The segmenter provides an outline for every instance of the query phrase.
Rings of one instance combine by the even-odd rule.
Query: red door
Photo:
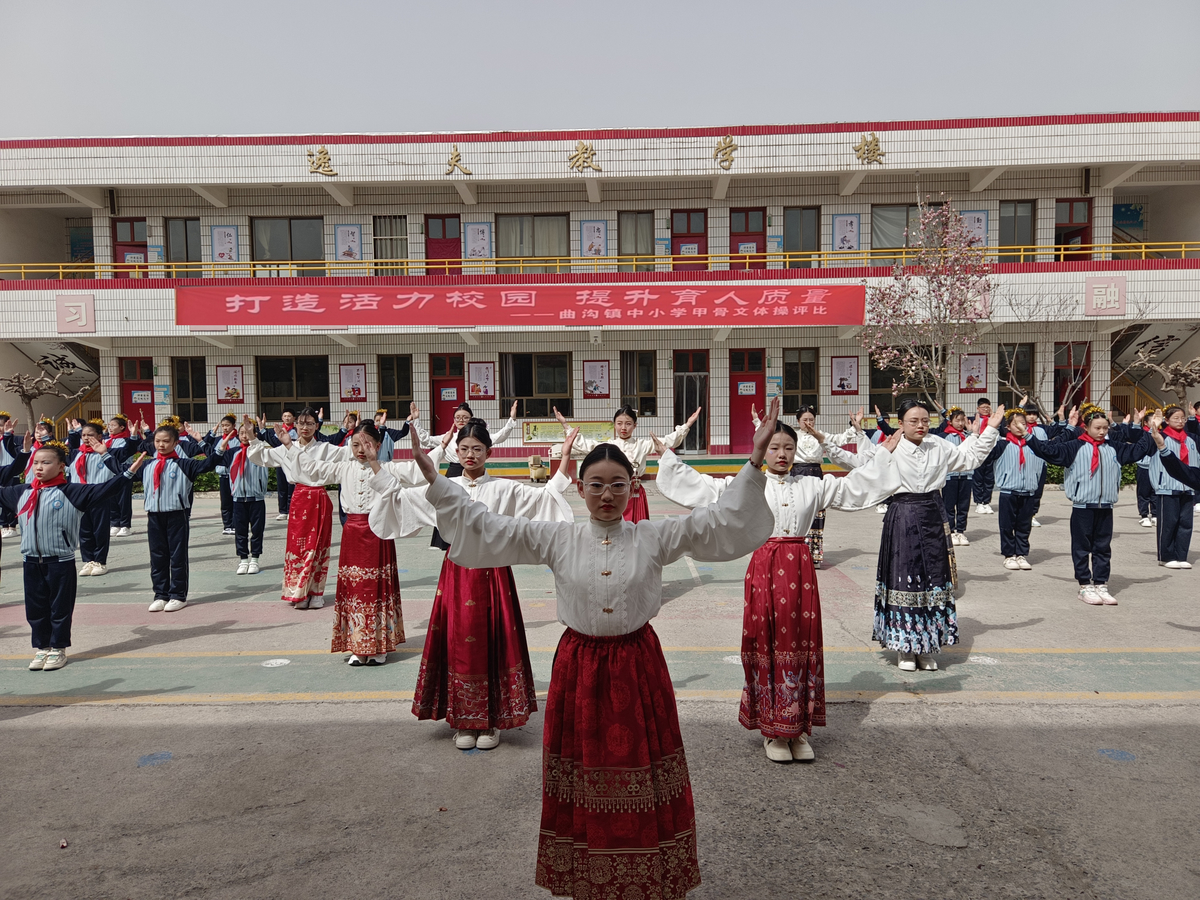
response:
[[[751,413],[752,404],[761,416],[765,406],[765,352],[761,350],[730,350],[730,453],[750,452],[753,448],[753,435],[755,430]]]
[[[146,219],[116,219],[112,220],[113,236],[113,258],[116,265],[115,278],[144,278],[147,270],[148,255],[146,228]]]
[[[707,216],[704,210],[672,211],[672,254],[676,257],[698,256],[705,259],[696,263],[681,262],[677,259],[672,268],[677,271],[708,270],[707,252]]]
[[[1091,199],[1074,199],[1070,200],[1057,200],[1055,206],[1055,243],[1059,248],[1059,260],[1091,259],[1091,252],[1082,248],[1091,244],[1092,239],[1091,216]],[[1081,247],[1079,251],[1072,251],[1071,247]]]
[[[143,420],[153,428],[156,424],[153,394],[154,374],[152,358],[122,358],[120,362],[120,411],[131,420]]]
[[[455,214],[444,216],[426,216],[425,226],[426,244],[426,274],[456,274],[461,272],[462,250],[460,220]]]
[[[460,354],[430,354],[432,433],[440,436],[453,427],[453,417],[456,409],[465,399],[464,356]]]
[[[765,257],[766,241],[765,227],[766,217],[764,209],[735,209],[730,211],[730,270],[759,269],[766,269]]]

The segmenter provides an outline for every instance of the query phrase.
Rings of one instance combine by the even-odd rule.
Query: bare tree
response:
[[[1172,334],[1138,343],[1136,357],[1129,367],[1148,370],[1161,378],[1163,391],[1173,393],[1181,406],[1187,407],[1188,390],[1200,384],[1200,357],[1181,362],[1162,363],[1157,361],[1161,354],[1181,339]]]
[[[16,395],[24,406],[27,423],[31,429],[37,420],[33,407],[33,401],[45,396],[54,396],[69,400],[79,399],[89,392],[91,386],[85,386],[73,392],[61,384],[61,379],[75,371],[77,367],[69,358],[59,355],[47,355],[37,359],[37,365],[41,371],[40,375],[16,374],[0,380],[0,390]]]

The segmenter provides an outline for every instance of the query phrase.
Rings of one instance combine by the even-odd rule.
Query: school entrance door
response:
[[[674,423],[676,427],[684,423],[699,406],[702,410],[699,418],[690,430],[678,452],[708,452],[709,376],[709,358],[707,350],[694,351],[675,351],[673,355],[674,405]]]
[[[750,452],[753,448],[753,436],[755,429],[752,417],[752,405],[762,416],[765,405],[765,350],[730,350],[730,453]]]
[[[154,375],[153,360],[149,358],[121,358],[120,363],[121,380],[120,385],[120,411],[132,421],[136,419],[144,420],[152,429],[156,426],[153,392],[154,385],[153,380]]]
[[[455,408],[465,400],[464,358],[463,354],[430,354],[431,389],[431,435],[443,435],[452,428]]]

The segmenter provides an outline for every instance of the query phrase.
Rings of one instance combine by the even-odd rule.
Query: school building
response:
[[[427,426],[442,430],[459,401],[497,425],[517,400],[526,430],[497,454],[523,458],[562,438],[552,408],[601,431],[621,403],[641,410],[641,432],[664,433],[704,406],[684,451],[712,455],[745,453],[752,431],[750,408],[782,393],[785,411],[815,405],[821,427],[838,430],[858,406],[892,408],[892,373],[874,368],[861,343],[866,289],[889,279],[911,243],[918,198],[951,202],[981,239],[998,295],[979,343],[961,360],[953,400],[972,409],[980,396],[1011,404],[1026,389],[1046,407],[1087,397],[1125,410],[1161,396],[1143,371],[1117,375],[1139,342],[1157,334],[1179,334],[1171,359],[1200,355],[1200,350],[1200,128],[1199,113],[1134,113],[996,119],[543,132],[38,139],[0,141],[0,371],[34,371],[37,358],[61,355],[79,366],[66,383],[94,388],[79,405],[45,397],[38,414],[139,414],[152,421],[172,412],[207,427],[227,412],[278,415],[285,407],[323,406],[331,423],[350,410],[385,408],[399,420],[415,400]]]

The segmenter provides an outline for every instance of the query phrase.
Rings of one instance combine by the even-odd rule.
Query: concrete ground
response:
[[[1065,500],[1049,492],[1033,536],[1032,573],[1002,569],[994,516],[971,516],[970,547],[958,548],[960,644],[943,652],[938,673],[902,673],[868,638],[880,515],[830,513],[822,594],[830,723],[812,738],[819,759],[811,765],[770,763],[735,718],[742,677],[738,656],[744,561],[713,565],[684,560],[666,569],[666,605],[655,623],[674,678],[696,799],[703,884],[691,897],[1195,898],[1200,895],[1196,799],[1200,792],[1200,609],[1195,574],[1157,568],[1152,530],[1139,528],[1130,493],[1117,510],[1113,589],[1121,605],[1094,609],[1075,600]],[[192,518],[192,602],[178,614],[151,613],[143,520],[131,538],[115,539],[108,576],[82,579],[70,664],[57,672],[31,673],[16,540],[4,542],[0,588],[0,759],[4,765],[0,897],[155,898],[317,897],[514,898],[549,896],[532,884],[539,807],[541,714],[491,752],[454,750],[445,723],[416,722],[408,708],[441,559],[423,534],[398,543],[407,644],[382,668],[352,669],[328,651],[333,610],[294,611],[278,600],[284,522],[269,521],[263,574],[237,577],[231,538],[222,537],[216,500],[202,497]],[[558,635],[553,580],[545,569],[523,566],[516,574],[538,688],[544,689]],[[650,497],[655,515],[678,511],[660,497]]]

